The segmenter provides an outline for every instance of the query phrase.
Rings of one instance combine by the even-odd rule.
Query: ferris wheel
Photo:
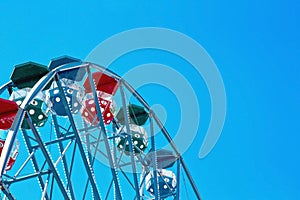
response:
[[[98,199],[193,199],[201,199],[197,188],[187,167],[168,132],[146,101],[122,78],[104,67],[66,56],[51,60],[48,66],[30,62],[15,66],[9,81],[0,88],[0,185],[3,199]]]

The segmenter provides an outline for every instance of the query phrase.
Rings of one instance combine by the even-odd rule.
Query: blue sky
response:
[[[300,87],[299,76],[299,47],[300,43],[299,10],[299,3],[294,0],[281,1],[275,0],[229,1],[140,1],[134,0],[124,1],[62,1],[55,0],[47,2],[35,1],[16,2],[0,1],[0,50],[1,84],[8,81],[13,66],[26,61],[32,61],[48,64],[51,58],[63,55],[69,55],[83,59],[102,41],[119,32],[138,27],[162,27],[179,31],[193,38],[205,48],[217,65],[224,81],[227,98],[227,117],[223,132],[213,151],[205,159],[198,159],[198,152],[204,134],[200,131],[198,136],[184,156],[204,199],[214,200],[223,199],[300,199],[299,182],[300,177],[299,136]],[[112,66],[117,71],[123,72],[142,62],[145,55],[145,62],[162,62],[163,58],[146,56],[151,54],[136,54],[137,61],[130,63],[127,58],[121,59]],[[203,123],[207,125],[209,118],[209,108],[204,108]],[[196,86],[204,96],[208,95],[204,86]],[[150,102],[156,102],[160,99],[152,99],[145,91],[146,99]],[[183,70],[183,74],[188,78],[192,72]],[[168,57],[167,63],[172,65],[172,58]],[[117,64],[122,64],[122,69],[117,69]]]

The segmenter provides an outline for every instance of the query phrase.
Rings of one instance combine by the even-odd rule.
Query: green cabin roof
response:
[[[13,71],[11,77],[10,77],[16,87],[20,89],[28,87],[31,88],[45,75],[49,72],[49,71],[48,67],[37,63],[32,62],[29,62],[21,64],[15,66]],[[50,83],[43,89],[47,89],[49,88],[51,83]]]
[[[145,124],[148,118],[149,118],[149,114],[145,111],[144,107],[133,104],[129,104],[127,107],[129,114],[130,122],[128,123],[132,123],[140,126]],[[124,113],[122,108],[121,108],[118,113],[116,117],[119,123],[124,124]]]

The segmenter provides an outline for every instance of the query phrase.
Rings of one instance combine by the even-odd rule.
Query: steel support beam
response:
[[[109,161],[110,166],[113,179],[114,180],[115,192],[116,199],[121,200],[122,198],[122,197],[118,180],[117,173],[116,169],[115,162],[112,155],[111,156],[111,151],[109,143],[107,138],[108,138],[103,120],[100,105],[98,99],[98,97],[93,79],[91,72],[89,67],[87,67],[88,76],[92,91],[94,97],[95,107],[96,105],[97,116],[99,120],[99,124],[102,132],[103,134],[103,138],[105,146],[107,152],[107,156]]]
[[[35,150],[32,147],[32,146],[29,136],[28,138],[28,134],[26,130],[24,129],[22,129],[22,133],[23,135],[24,141],[28,149],[29,153],[30,154],[34,153]],[[34,154],[33,155],[31,159],[33,166],[35,172],[37,173],[41,172],[40,171],[37,160]],[[39,173],[37,177],[40,184],[41,189],[41,191],[44,186],[45,186],[44,181],[41,175]],[[48,200],[49,199],[48,195],[46,195],[46,199]]]
[[[150,110],[149,115],[150,122],[151,140],[151,150],[153,153],[152,158],[153,156],[153,163],[151,163],[152,165],[152,170],[154,178],[154,185],[153,190],[154,188],[155,199],[160,199],[160,197],[158,185],[157,167],[157,161],[156,150],[154,134],[154,125],[152,117],[152,110]]]
[[[36,128],[33,124],[30,118],[29,117],[26,119],[28,124],[32,131],[39,145],[41,150],[52,173],[65,200],[68,199],[70,199],[64,186],[61,179],[60,178],[58,173],[51,159],[45,146],[44,145],[42,140]]]
[[[76,138],[76,142],[85,168],[91,184],[95,198],[96,200],[100,200],[101,199],[100,194],[97,188],[96,183],[94,178],[94,174],[85,154],[84,150],[80,137],[78,133],[77,128],[69,107],[67,101],[64,91],[59,80],[59,77],[56,73],[55,80],[56,82],[60,92],[62,95],[62,101],[68,117],[70,121],[71,126],[74,132],[74,134]]]
[[[133,172],[133,176],[136,193],[136,199],[139,200],[141,199],[139,190],[139,186],[136,169],[136,164],[134,154],[133,143],[130,129],[129,125],[127,107],[125,93],[123,86],[123,82],[121,80],[120,88],[123,108],[125,127],[126,125],[127,137],[128,137],[130,154],[132,167]]]
[[[70,193],[72,199],[75,199],[75,196],[71,180],[67,179],[70,177],[71,177],[70,172],[68,168],[68,165],[67,160],[65,156],[62,157],[63,165],[64,169],[68,184]],[[56,115],[53,115],[52,118],[54,125],[55,130],[57,137],[58,138],[62,138],[64,137],[61,132],[58,125],[58,121]],[[60,139],[58,142],[60,154],[64,153],[63,152],[64,147],[62,142]],[[75,143],[74,145],[76,145]]]

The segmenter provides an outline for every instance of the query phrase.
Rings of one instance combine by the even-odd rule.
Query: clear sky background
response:
[[[193,176],[204,199],[212,200],[227,199],[235,200],[248,199],[281,199],[293,200],[300,199],[300,190],[299,121],[300,101],[299,60],[300,50],[299,2],[295,0],[280,1],[276,0],[226,1],[156,1],[133,0],[125,1],[92,0],[88,1],[29,1],[0,1],[0,50],[1,84],[7,82],[14,65],[28,61],[33,61],[48,65],[51,58],[67,55],[83,59],[102,41],[115,34],[133,28],[153,26],[174,29],[192,37],[206,49],[217,65],[223,78],[226,90],[228,106],[226,122],[219,141],[211,153],[204,159],[198,159],[198,152],[203,139],[202,131],[184,156]],[[141,62],[135,63],[119,60],[123,67],[120,72],[128,70],[136,64],[141,64],[144,55],[137,54]],[[208,123],[209,115],[204,113],[203,124]],[[159,62],[161,58],[152,58],[151,62]],[[151,95],[145,94],[151,105]],[[189,73],[184,72],[187,79]],[[173,60],[169,60],[170,67]]]

